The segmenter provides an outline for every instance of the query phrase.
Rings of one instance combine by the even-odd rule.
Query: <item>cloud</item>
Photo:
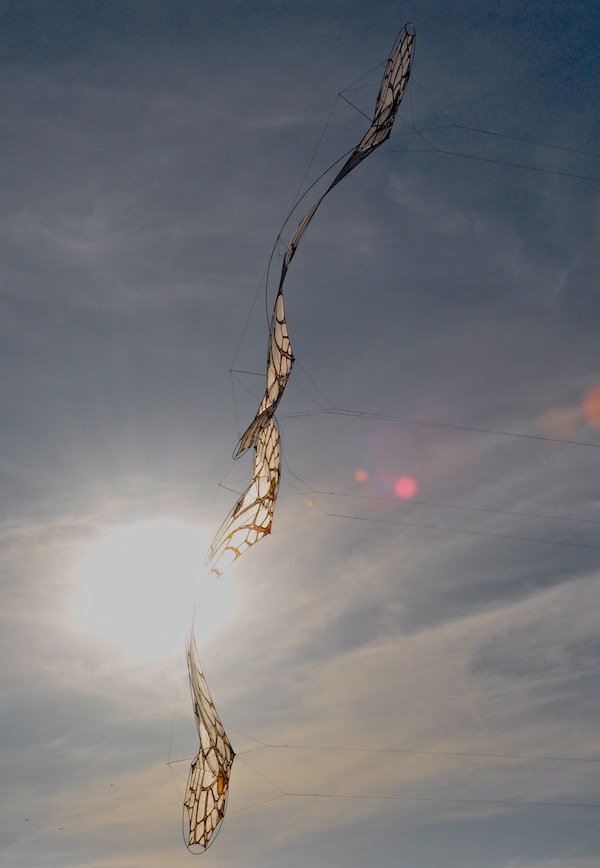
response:
[[[208,858],[214,866],[418,865],[470,868],[588,868],[596,849],[597,810],[512,802],[598,803],[595,762],[597,755],[597,449],[567,441],[598,441],[581,413],[582,398],[597,381],[594,291],[598,227],[591,186],[582,180],[437,153],[410,129],[456,122],[541,141],[594,150],[586,92],[591,18],[551,5],[540,17],[516,4],[488,14],[468,3],[458,13],[433,0],[419,5],[417,64],[398,136],[331,194],[305,238],[286,285],[291,338],[298,361],[280,409],[285,469],[272,534],[221,579],[238,599],[235,616],[199,631],[200,655],[213,696],[236,749],[229,816]],[[254,374],[239,374],[233,403],[227,370],[235,366],[264,376],[267,329],[261,280],[272,245],[340,87],[385,58],[395,13],[383,0],[366,14],[359,3],[312,9],[275,2],[251,9],[243,4],[150,4],[142,15],[129,4],[94,12],[77,3],[52,14],[37,4],[3,5],[3,191],[0,226],[4,285],[1,543],[5,818],[0,829],[4,861],[12,866],[182,865],[190,859],[180,839],[181,793],[196,740],[183,657],[133,663],[120,646],[73,623],[77,562],[104,535],[140,522],[178,520],[211,537],[229,508],[247,482],[248,463],[229,464],[237,433],[252,417],[262,390]],[[588,156],[448,126],[425,135],[439,148],[577,174],[589,173]],[[365,119],[339,100],[305,180],[307,184],[363,134]],[[167,600],[182,587],[167,568],[149,581],[148,599]],[[395,499],[394,482],[405,474],[418,481],[413,500]],[[105,583],[107,611],[124,597],[116,577]],[[349,97],[371,107],[373,75]],[[130,629],[149,630],[141,604]],[[146,569],[132,561],[139,595]],[[175,781],[165,764],[177,759]]]

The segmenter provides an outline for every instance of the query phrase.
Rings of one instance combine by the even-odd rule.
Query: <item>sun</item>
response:
[[[181,654],[190,627],[195,602],[200,604],[197,619],[199,633],[205,638],[219,629],[234,612],[235,602],[232,582],[207,576],[204,566],[207,544],[205,533],[197,527],[171,520],[154,520],[113,528],[89,545],[75,568],[74,577],[73,618],[77,628],[111,645],[127,657],[139,660],[161,660]]]

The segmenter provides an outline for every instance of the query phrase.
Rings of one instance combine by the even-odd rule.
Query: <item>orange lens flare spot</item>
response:
[[[591,425],[597,428],[600,428],[600,385],[598,385],[589,390],[583,400],[582,408],[585,419]]]
[[[360,468],[355,471],[354,476],[356,481],[360,483],[364,483],[368,480],[369,476],[368,472],[364,468]]]
[[[397,496],[402,499],[411,499],[417,493],[417,483],[411,476],[402,476],[397,479],[394,485],[394,490]]]

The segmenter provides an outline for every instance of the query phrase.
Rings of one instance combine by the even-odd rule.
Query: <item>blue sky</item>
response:
[[[600,859],[598,767],[600,416],[590,397],[599,386],[600,158],[596,57],[600,16],[593,2],[410,3],[372,2],[29,2],[0,2],[2,436],[0,518],[2,764],[0,854],[6,868],[159,868],[192,864],[181,837],[181,800],[189,759],[198,749],[182,653],[194,602],[200,601],[198,644],[207,679],[236,753],[228,814],[215,844],[200,859],[211,868],[321,866],[431,868],[593,868]],[[285,281],[288,324],[297,362],[278,413],[283,437],[284,475],[272,533],[217,581],[205,575],[204,556],[211,539],[250,475],[250,460],[230,457],[262,394],[267,340],[263,278],[270,251],[297,193],[360,140],[369,122],[336,94],[359,80],[344,96],[369,115],[388,51],[407,20],[418,34],[411,82],[390,140],[330,193],[305,236]],[[403,500],[394,491],[398,477],[415,479],[415,497]]]

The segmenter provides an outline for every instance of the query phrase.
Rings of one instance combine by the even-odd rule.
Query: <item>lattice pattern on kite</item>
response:
[[[378,147],[389,138],[394,121],[410,76],[415,40],[415,31],[411,24],[407,24],[397,38],[387,63],[376,102],[373,119],[371,125],[346,162],[327,189],[301,220],[291,237],[284,255],[279,287],[281,289],[290,263],[295,253],[299,243],[313,217],[324,198],[344,177]]]
[[[293,366],[294,358],[289,337],[285,314],[283,293],[280,288],[275,301],[270,329],[266,379],[266,390],[255,417],[240,439],[232,457],[236,459],[255,443],[261,431],[273,416],[281,398]]]
[[[186,816],[189,828],[187,841],[189,847],[197,845],[206,850],[211,843],[225,814],[228,797],[230,771],[235,755],[220,720],[210,693],[200,664],[193,630],[187,650],[189,677],[195,717],[200,741],[199,752],[191,764],[184,802],[184,821]]]
[[[238,500],[216,535],[210,548],[207,562],[211,567],[211,571],[218,576],[244,552],[271,531],[274,507],[280,481],[281,467],[280,435],[275,419],[271,417],[260,432],[255,447],[253,478],[248,488]]]

